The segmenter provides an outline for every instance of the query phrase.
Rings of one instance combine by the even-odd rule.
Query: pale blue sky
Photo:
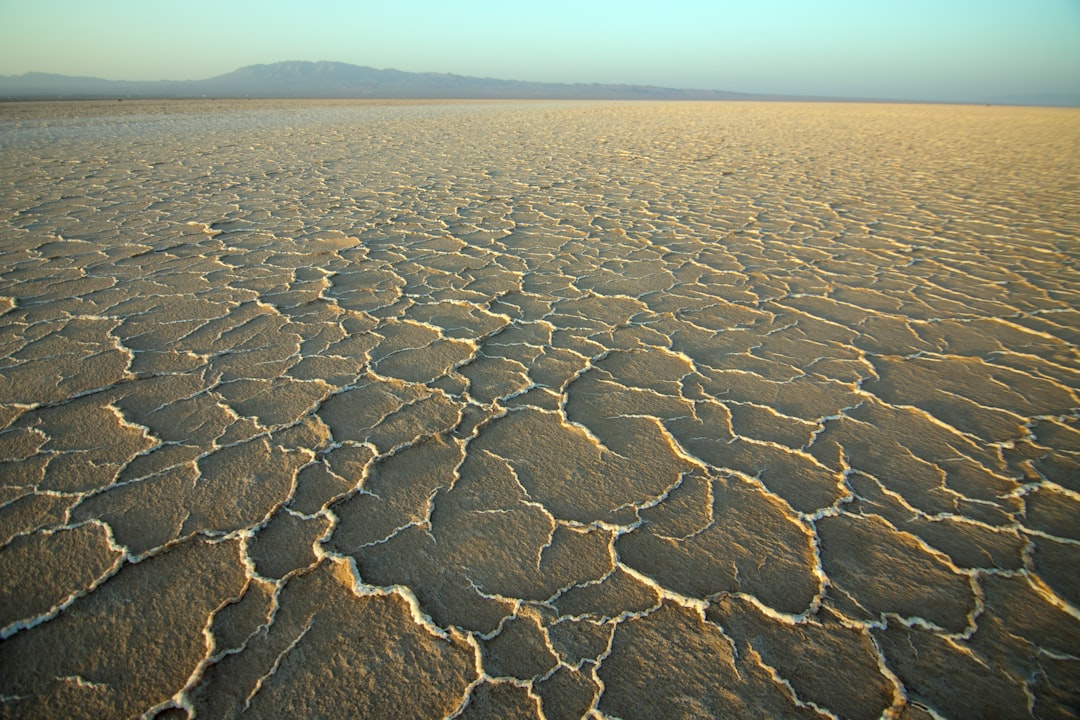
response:
[[[20,74],[30,70],[119,79],[202,79],[250,64],[292,60],[333,60],[376,67],[540,81],[628,83],[752,92],[961,101],[1013,95],[1056,93],[1080,95],[1080,0],[669,0],[647,3],[630,0],[547,0],[540,2],[461,0],[307,0],[291,2],[271,0],[0,0],[0,74]]]

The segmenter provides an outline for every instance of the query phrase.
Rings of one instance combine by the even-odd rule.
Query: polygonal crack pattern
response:
[[[16,105],[0,108],[0,686],[0,717],[756,717],[1074,717],[1080,704],[1080,354],[1079,202],[1080,118],[1075,111],[907,106],[760,104],[379,104],[255,102]]]

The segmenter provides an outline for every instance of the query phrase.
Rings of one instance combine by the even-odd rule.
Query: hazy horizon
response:
[[[660,9],[628,11],[608,1],[579,6],[561,0],[538,7],[493,5],[474,1],[445,6],[423,1],[374,6],[319,0],[303,4],[236,2],[225,5],[198,0],[177,7],[120,0],[100,8],[64,0],[43,0],[32,5],[0,0],[0,75],[17,75],[32,71],[120,80],[197,80],[217,76],[248,65],[295,60],[330,61],[413,72],[436,72],[514,80],[574,83],[619,83],[754,93],[881,98],[958,102],[1037,95],[1077,96],[1080,89],[1080,4],[1066,0],[1035,0],[1029,3],[915,2],[886,7],[839,0],[811,5],[784,0],[751,4],[711,4],[679,0]]]

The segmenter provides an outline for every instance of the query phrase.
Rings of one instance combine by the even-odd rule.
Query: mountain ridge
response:
[[[430,72],[410,72],[393,69],[382,69],[330,61],[284,61],[275,63],[248,65],[224,74],[201,80],[131,81],[35,72],[0,77],[0,99],[196,98],[201,97],[236,98],[447,99],[608,99],[735,100],[769,99],[777,96],[710,90],[682,89],[643,85],[590,83],[555,83],[499,79]]]

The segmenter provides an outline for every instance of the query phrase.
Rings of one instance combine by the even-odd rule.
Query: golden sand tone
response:
[[[0,105],[0,717],[169,718],[391,717],[532,718],[1070,718],[1080,709],[1080,110],[868,105],[513,103],[407,104],[197,102]]]

